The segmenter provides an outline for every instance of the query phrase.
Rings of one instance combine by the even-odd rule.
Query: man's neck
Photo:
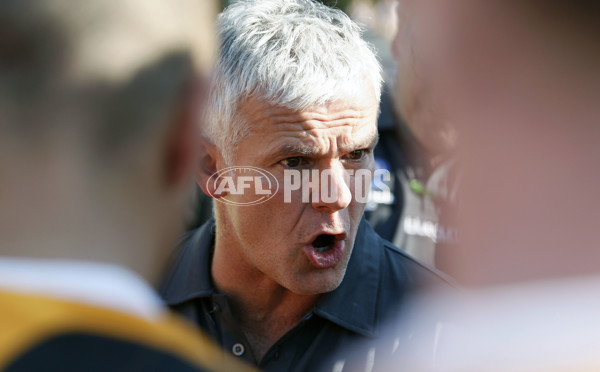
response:
[[[239,251],[233,247],[231,242],[227,242],[217,234],[214,254],[211,267],[212,277],[217,288],[227,296],[233,315],[240,325],[248,341],[257,360],[261,359],[271,346],[285,334],[300,322],[302,318],[310,312],[319,299],[319,295],[302,295],[291,292],[256,269],[244,263],[243,257],[237,257]]]

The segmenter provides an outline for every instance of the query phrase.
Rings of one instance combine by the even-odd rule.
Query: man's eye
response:
[[[300,157],[290,157],[280,161],[281,162],[279,163],[288,168],[295,168],[299,167],[302,163],[302,158]]]
[[[351,160],[360,160],[364,157],[367,152],[367,150],[363,149],[359,150],[355,150],[345,155],[345,158]]]

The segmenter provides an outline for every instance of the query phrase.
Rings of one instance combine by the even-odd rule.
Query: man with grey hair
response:
[[[410,292],[422,283],[443,282],[436,273],[418,263],[378,236],[362,218],[366,200],[364,193],[370,183],[373,170],[373,150],[378,138],[376,123],[381,81],[379,65],[370,47],[362,40],[359,27],[342,12],[310,0],[240,1],[226,9],[219,18],[218,27],[221,45],[216,74],[211,87],[209,111],[197,181],[205,193],[215,199],[215,218],[183,238],[180,253],[163,287],[163,295],[170,306],[188,317],[235,355],[267,371],[311,371],[321,368],[338,371],[344,369],[345,359],[329,360],[336,353],[357,340],[375,338],[384,319],[395,313]],[[373,358],[388,352],[373,350],[353,358],[355,364],[371,365]],[[410,332],[404,329],[398,337],[407,338]]]
[[[4,0],[0,2],[0,324],[0,370],[19,371],[244,371],[244,366],[229,356],[168,311],[147,282],[157,282],[173,242],[182,228],[192,175],[196,130],[190,112],[202,107],[204,84],[200,84],[199,73],[206,73],[212,61],[211,2],[194,0],[144,1],[70,0]]]

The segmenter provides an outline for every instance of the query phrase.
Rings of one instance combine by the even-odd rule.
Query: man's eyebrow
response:
[[[373,149],[377,144],[379,140],[379,135],[378,131],[375,131],[367,137],[363,139],[363,140],[352,145],[352,147],[350,148],[345,149],[345,151],[351,151],[363,149]]]
[[[364,144],[363,146],[359,146],[360,148],[364,148],[373,149],[377,144],[379,140],[379,132],[377,131],[373,132],[368,138],[365,139]]]
[[[305,156],[309,157],[318,155],[320,153],[319,148],[311,145],[299,144],[289,144],[289,143],[281,146],[269,154],[269,157],[274,158],[282,158],[300,156]],[[373,149],[377,145],[379,138],[379,134],[377,131],[359,143],[352,146],[352,148],[343,150],[344,151],[352,151],[362,149]]]
[[[271,157],[276,158],[281,158],[297,156],[314,156],[319,153],[319,149],[313,146],[300,144],[285,144],[274,151],[270,155]]]

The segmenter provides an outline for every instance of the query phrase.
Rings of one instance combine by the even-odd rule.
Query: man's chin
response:
[[[294,283],[294,285],[288,287],[289,290],[299,295],[304,295],[311,296],[324,294],[335,290],[341,283],[344,277],[345,271],[344,269],[344,273],[331,273],[331,276],[327,275],[324,277],[321,275],[304,280],[300,283]]]

